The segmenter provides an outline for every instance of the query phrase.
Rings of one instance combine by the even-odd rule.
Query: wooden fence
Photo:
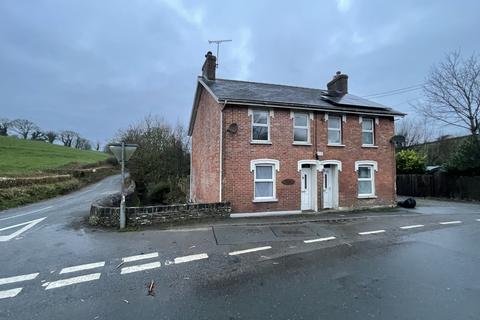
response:
[[[397,175],[396,182],[398,195],[422,197],[439,197],[459,199],[470,200],[480,200],[480,176],[460,176],[450,175],[446,173],[439,172],[432,174],[407,174]]]

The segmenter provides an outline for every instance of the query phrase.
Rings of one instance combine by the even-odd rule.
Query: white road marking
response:
[[[239,255],[247,253],[259,251],[268,250],[272,248],[271,246],[265,246],[263,247],[259,247],[243,250],[231,252],[227,253],[231,256],[234,255]]]
[[[4,236],[0,236],[0,242],[3,242],[8,241],[12,239],[31,228],[45,219],[47,218],[45,217],[42,218],[22,223],[7,227],[1,228],[0,231],[2,231],[6,230],[25,225],[26,226],[9,235]]]
[[[178,257],[174,259],[174,263],[176,264],[188,262],[198,260],[207,259],[208,257],[209,256],[205,253],[203,253],[201,254],[190,255],[188,256]]]
[[[309,243],[320,242],[332,240],[336,239],[336,237],[330,236],[332,237],[318,238],[319,239],[304,240],[304,243]]]
[[[386,231],[384,230],[373,230],[375,231],[359,232],[359,235],[365,235],[376,234],[383,233]]]
[[[18,282],[26,281],[35,279],[39,274],[40,273],[31,273],[33,274],[29,274],[23,275],[10,277],[4,278],[0,278],[0,285],[1,285]]]
[[[12,219],[23,216],[40,212],[46,210],[47,210],[53,207],[54,206],[49,206],[39,209],[35,210],[25,213],[12,216],[0,219],[0,221]]]
[[[15,297],[17,295],[21,292],[23,288],[15,288],[8,290],[0,291],[0,299]]]
[[[404,229],[408,229],[419,228],[423,227],[425,226],[420,224],[419,225],[415,225],[403,226],[399,228],[406,230]]]
[[[480,219],[477,219],[475,220],[480,222]]]
[[[75,272],[84,270],[88,270],[102,267],[106,264],[105,263],[104,261],[100,262],[92,263],[80,265],[64,268],[60,271],[60,274]]]
[[[152,262],[154,263],[149,263],[145,264],[132,266],[130,267],[126,267],[121,269],[121,274],[128,274],[130,273],[143,271],[153,269],[162,267],[160,262]]]
[[[439,222],[439,224],[444,225],[455,224],[459,224],[463,222],[461,221],[460,221],[456,220],[458,221],[453,221]]]
[[[158,253],[159,252],[153,252],[155,253],[144,254],[132,256],[122,258],[122,261],[126,263],[140,260],[155,258],[159,256]]]
[[[100,279],[101,273],[94,273],[92,274],[91,274],[75,277],[60,280],[51,282],[46,286],[45,290],[48,290],[62,287],[80,283],[92,281]]]

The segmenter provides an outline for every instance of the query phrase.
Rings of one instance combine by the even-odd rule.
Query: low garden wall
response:
[[[127,226],[131,227],[180,222],[210,218],[226,218],[230,216],[231,208],[230,203],[222,202],[217,203],[195,204],[168,205],[164,205],[141,207],[126,207]],[[101,202],[92,205],[90,210],[89,223],[94,226],[119,227],[119,219],[120,207],[108,206]]]

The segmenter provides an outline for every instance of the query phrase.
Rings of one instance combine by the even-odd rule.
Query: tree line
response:
[[[58,142],[65,146],[83,150],[91,150],[95,147],[97,151],[100,149],[100,143],[97,141],[94,147],[88,139],[82,137],[78,132],[71,130],[54,131],[50,130],[42,130],[38,125],[31,121],[26,119],[18,119],[10,120],[6,118],[0,118],[0,136],[8,136],[14,134],[18,137],[27,140],[43,141],[51,144]]]

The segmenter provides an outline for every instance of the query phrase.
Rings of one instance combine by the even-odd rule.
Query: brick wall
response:
[[[324,112],[315,112],[310,131],[312,146],[300,146],[292,145],[293,139],[293,120],[288,109],[274,109],[274,116],[271,120],[271,145],[250,144],[251,122],[247,107],[236,107],[227,105],[223,112],[223,129],[227,128],[232,123],[237,123],[238,131],[234,134],[229,133],[224,130],[223,141],[223,181],[222,200],[231,202],[233,212],[273,211],[282,210],[300,210],[300,174],[297,170],[297,161],[302,160],[314,160],[317,151],[324,152],[319,160],[338,160],[342,162],[343,171],[339,173],[339,206],[352,208],[379,205],[393,205],[395,198],[395,174],[394,147],[389,141],[394,134],[394,123],[392,117],[379,117],[379,123],[375,125],[375,138],[376,148],[361,147],[361,126],[358,115],[351,115],[346,117],[346,122],[342,123],[342,134],[344,147],[337,147],[327,146],[327,124],[324,120]],[[260,203],[252,203],[254,191],[253,174],[250,170],[250,161],[263,158],[275,159],[280,161],[280,169],[276,177],[276,189],[278,202]],[[377,198],[367,199],[357,199],[357,174],[354,169],[356,160],[372,160],[378,162],[378,172],[375,172],[375,185]],[[323,176],[322,172],[317,172],[318,207],[322,208],[322,196]],[[287,185],[280,183],[286,179],[293,179],[295,184]]]
[[[202,91],[199,101],[195,124],[192,134],[191,185],[190,197],[192,202],[204,203],[221,201],[220,196],[220,131],[221,107],[204,88]]]

